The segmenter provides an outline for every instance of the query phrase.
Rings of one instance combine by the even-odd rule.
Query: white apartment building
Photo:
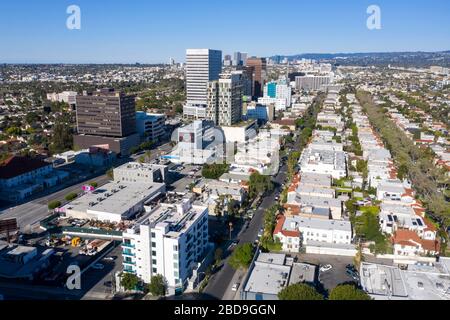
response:
[[[335,179],[340,179],[346,177],[347,173],[347,163],[346,156],[345,152],[338,151],[322,150],[314,148],[314,145],[310,145],[304,151],[299,161],[300,169],[301,173],[318,173],[322,174],[331,175]]]
[[[186,287],[187,282],[195,270],[204,259],[209,250],[208,233],[208,207],[193,205],[189,199],[184,199],[180,202],[168,204],[164,203],[153,208],[137,221],[135,225],[123,233],[123,272],[135,274],[146,283],[150,283],[152,277],[156,275],[163,275],[168,284],[169,294],[182,293]]]
[[[288,106],[287,103],[286,99],[281,98],[261,97],[259,98],[258,99],[258,104],[267,105],[271,105],[271,104],[275,106],[275,110],[278,111],[282,111],[286,110]]]
[[[64,102],[69,104],[70,105],[76,105],[76,102],[77,92],[71,91],[63,91],[65,92],[57,93],[53,93],[47,94],[47,99],[53,102]]]
[[[325,85],[327,85],[333,82],[333,77],[330,75],[326,76],[306,75],[304,76],[299,76],[295,78],[296,82],[296,88],[299,90],[311,91],[315,91],[319,90]]]
[[[280,145],[280,141],[279,136],[275,136],[268,133],[264,133],[260,132],[255,138],[249,140],[244,143],[239,143],[237,147],[237,152],[234,157],[233,167],[247,168],[249,170],[255,170],[262,174],[275,175],[279,170],[279,163],[280,159],[279,155]]]
[[[184,109],[184,117],[192,119],[206,119],[207,94],[207,84],[211,81],[218,80],[222,69],[222,52],[218,50],[204,49],[188,49],[186,52],[186,90],[187,100]]]
[[[282,216],[278,221],[274,233],[274,237],[280,240],[283,246],[283,251],[288,252],[298,252],[301,247],[308,245],[308,242],[316,242],[332,244],[351,244],[353,237],[351,223],[347,221],[339,221],[299,217],[300,216],[286,217]]]

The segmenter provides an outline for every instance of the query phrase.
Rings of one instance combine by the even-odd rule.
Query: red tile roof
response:
[[[413,241],[417,243],[421,243],[422,239],[420,238],[416,232],[409,230],[399,229],[395,234],[393,238],[393,242],[396,243]]]
[[[414,231],[406,230],[400,229],[402,230],[398,230],[392,239],[393,244],[398,244],[404,246],[410,246],[415,247],[419,245],[427,252],[440,252],[440,245],[439,241],[431,240],[424,240],[419,237]]]
[[[0,164],[0,179],[10,179],[24,174],[44,167],[51,166],[50,164],[38,159],[28,158],[26,157],[12,156]]]
[[[284,215],[280,215],[276,226],[273,234],[276,235],[281,233],[283,235],[287,237],[300,237],[300,231],[295,231],[283,230],[283,227],[286,220],[286,218]]]

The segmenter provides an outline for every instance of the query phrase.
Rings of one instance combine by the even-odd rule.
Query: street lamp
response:
[[[229,228],[230,232],[229,230],[230,236],[230,240],[232,240],[232,231],[233,223],[231,222],[229,222]]]

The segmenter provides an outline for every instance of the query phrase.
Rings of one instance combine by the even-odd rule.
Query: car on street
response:
[[[232,290],[233,292],[237,292],[239,288],[240,284],[241,283],[235,283],[234,285],[233,283]]]
[[[320,272],[324,273],[332,270],[333,268],[333,266],[328,264],[326,265],[324,265],[320,267]]]
[[[99,263],[95,264],[92,266],[93,269],[98,270],[102,270],[106,267],[102,264]]]
[[[236,240],[232,242],[228,249],[229,251],[233,251],[235,249],[239,242],[240,241]]]
[[[262,237],[264,233],[264,228],[261,228],[258,233],[258,239]]]
[[[107,261],[115,261],[117,257],[112,256],[110,257],[105,257],[104,260]]]

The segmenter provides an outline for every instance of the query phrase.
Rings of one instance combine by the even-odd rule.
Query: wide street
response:
[[[29,232],[33,226],[37,224],[49,214],[48,207],[49,202],[57,200],[64,203],[66,195],[73,192],[80,193],[82,190],[82,186],[92,181],[96,181],[100,187],[110,181],[106,174],[98,177],[90,179],[56,192],[31,201],[17,206],[0,211],[0,219],[17,218],[19,226],[22,232]]]
[[[222,269],[212,276],[208,284],[203,293],[204,295],[221,300],[231,300],[235,298],[235,293],[231,289],[236,280],[237,281],[242,284],[240,277],[243,277],[242,272],[238,272],[231,267],[228,263],[229,256],[223,263]],[[273,181],[274,181],[276,185],[275,190],[265,197],[262,203],[256,212],[247,230],[245,230],[238,236],[239,244],[250,243],[254,243],[258,236],[259,231],[263,225],[264,213],[267,209],[274,205],[276,201],[275,199],[280,193],[281,188],[277,187],[285,182],[287,169],[287,165],[283,165],[279,172]]]
[[[81,182],[71,185],[70,181],[64,184],[43,192],[42,194],[28,200],[28,202],[11,207],[2,208],[0,212],[0,219],[17,218],[19,226],[22,232],[27,233],[32,231],[37,224],[49,214],[48,209],[48,203],[52,201],[60,201],[65,204],[65,196],[71,193],[79,193],[82,191],[82,187],[88,183],[94,181],[101,187],[110,181],[109,177],[105,174],[98,173],[90,176],[80,177]],[[151,151],[151,156],[149,160],[151,161],[170,151],[170,143],[166,143]],[[124,159],[117,164],[120,164],[129,161],[136,161],[145,153],[143,152],[128,159]]]

